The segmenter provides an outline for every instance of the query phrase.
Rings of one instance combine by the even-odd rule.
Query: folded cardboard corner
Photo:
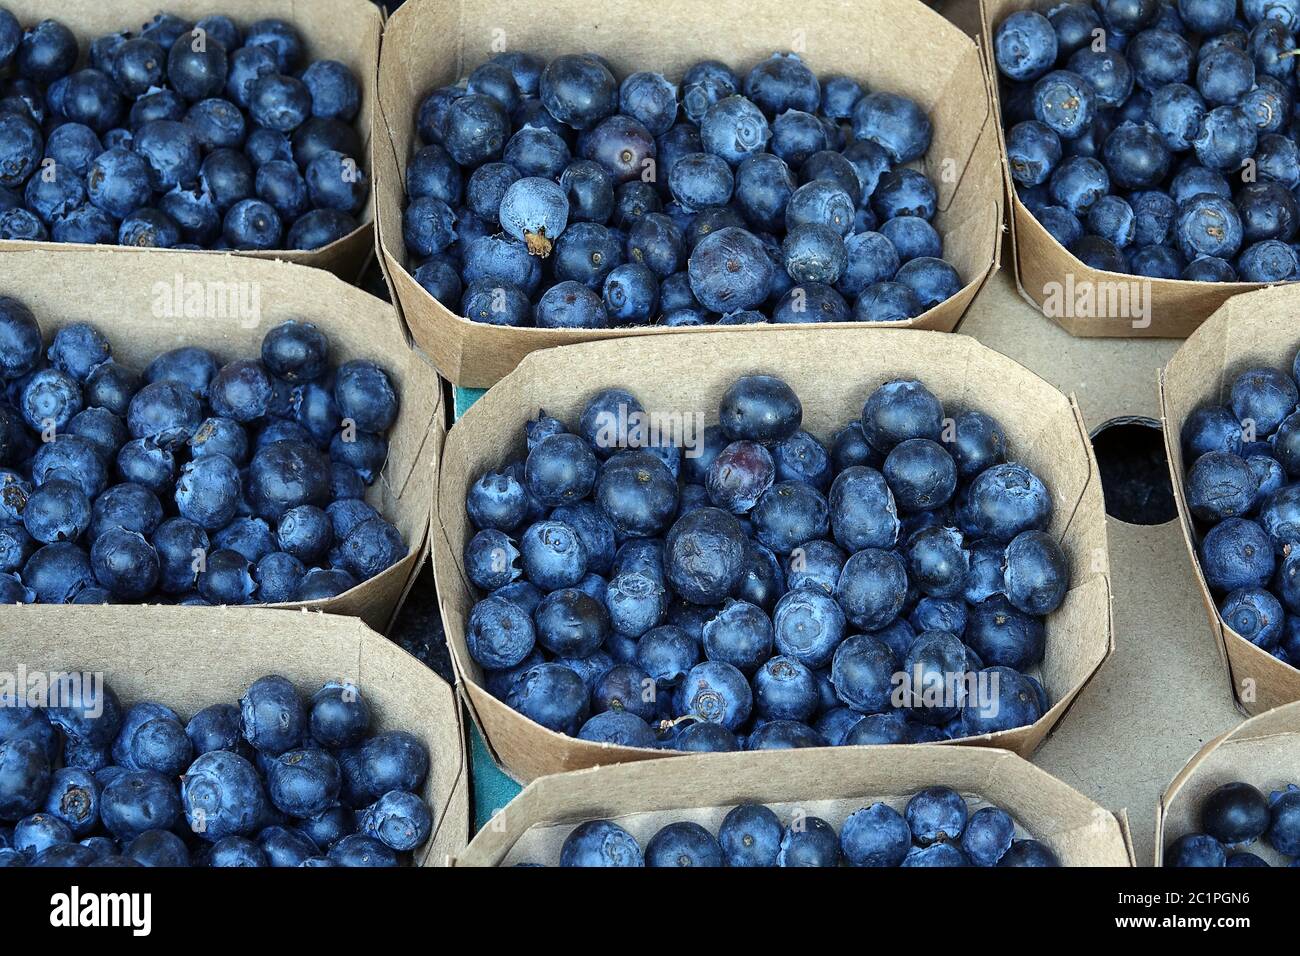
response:
[[[999,74],[993,56],[993,39],[998,25],[1009,15],[1022,10],[1047,11],[1041,0],[980,0],[983,37],[999,140],[999,150],[1017,286],[1023,296],[1043,314],[1074,336],[1185,338],[1233,295],[1263,288],[1262,284],[1244,282],[1222,283],[1148,278],[1094,269],[1084,264],[1049,233],[1019,198],[1008,162],[1002,114]]]
[[[1300,784],[1300,701],[1259,714],[1207,743],[1184,767],[1163,793],[1157,805],[1154,866],[1162,867],[1166,843],[1190,833],[1200,832],[1199,815],[1203,800],[1217,788],[1230,782],[1245,782],[1268,794],[1292,784]],[[1247,848],[1273,865],[1282,861],[1267,845],[1255,844]]]
[[[945,253],[966,283],[954,297],[903,325],[951,332],[999,262],[1003,198],[995,118],[989,102],[986,72],[978,44],[936,13],[910,0],[879,0],[859,7],[832,0],[811,0],[799,8],[798,28],[792,31],[788,8],[775,0],[720,0],[705,8],[682,2],[660,4],[652,17],[634,5],[593,5],[574,0],[555,0],[542,18],[505,0],[409,0],[390,18],[382,46],[374,155],[378,245],[382,264],[414,342],[431,356],[440,373],[456,385],[484,388],[499,380],[533,350],[606,338],[734,334],[736,326],[683,329],[650,326],[601,330],[510,328],[474,323],[458,315],[459,303],[440,304],[415,281],[402,238],[406,161],[417,147],[413,120],[423,97],[439,86],[453,84],[507,43],[510,49],[529,50],[547,58],[584,49],[604,55],[621,75],[650,68],[676,79],[695,61],[714,57],[745,70],[774,51],[796,48],[817,73],[840,73],[863,78],[871,88],[898,90],[917,98],[935,117],[935,140],[922,165],[939,189],[938,229],[945,235]],[[838,331],[858,323],[833,323],[821,327]]]
[[[665,752],[597,744],[553,733],[523,716],[484,690],[482,671],[467,652],[464,629],[477,595],[464,571],[462,553],[473,532],[464,510],[466,491],[478,476],[523,455],[523,424],[542,410],[564,421],[576,421],[587,401],[601,388],[624,387],[638,397],[647,410],[697,414],[712,422],[721,393],[740,375],[762,372],[780,376],[805,398],[803,427],[825,442],[842,423],[858,417],[864,400],[877,385],[894,378],[919,378],[950,408],[978,408],[995,416],[1007,430],[1011,457],[1036,471],[1052,491],[1056,505],[1051,531],[1062,543],[1070,560],[1072,585],[1062,606],[1048,619],[1047,653],[1040,672],[1052,706],[1034,725],[965,740],[961,743],[1009,748],[1027,756],[1038,748],[1114,649],[1104,506],[1095,461],[1077,405],[1021,366],[969,338],[915,330],[860,329],[829,337],[806,328],[741,333],[717,340],[699,336],[589,343],[533,353],[474,405],[448,433],[433,536],[435,578],[453,662],[472,711],[495,758],[511,776],[525,782],[542,775],[600,764],[661,758]]]
[[[767,804],[785,822],[797,815],[822,817],[838,831],[846,818],[860,808],[881,801],[901,811],[911,794],[930,786],[949,786],[963,795],[972,809],[995,804],[1017,819],[1017,838],[1034,837],[1049,846],[1065,866],[1133,866],[1131,850],[1125,836],[1125,821],[1015,754],[994,748],[941,748],[914,745],[832,751],[824,749],[684,756],[667,762],[619,764],[541,778],[531,783],[478,833],[453,865],[473,867],[510,866],[521,862],[556,866],[564,840],[577,824],[594,819],[610,819],[627,829],[644,849],[651,837],[666,824],[689,819],[714,833],[730,808],[747,803]]]
[[[5,7],[27,28],[52,15],[76,36],[83,54],[96,37],[121,31],[135,32],[162,10],[195,20],[218,12],[232,18],[242,28],[264,18],[281,18],[292,24],[302,36],[308,60],[331,59],[346,64],[362,86],[361,107],[355,123],[363,150],[357,161],[366,160],[372,149],[372,131],[378,116],[377,78],[383,20],[378,8],[367,0],[314,0],[309,6],[293,0],[224,0],[218,6],[207,0],[120,0],[108,3],[69,0],[53,5],[45,0],[6,0]],[[375,195],[373,185],[355,231],[316,250],[240,251],[238,255],[256,259],[288,261],[329,271],[350,282],[360,278],[374,246]],[[37,250],[52,255],[92,249],[113,253],[116,270],[129,270],[134,259],[184,254],[165,249],[9,240],[0,240],[0,251]]]
[[[0,655],[8,667],[23,667],[28,674],[89,673],[100,675],[126,705],[145,700],[166,704],[185,719],[212,703],[236,703],[253,680],[273,673],[289,678],[307,700],[329,680],[355,683],[373,711],[373,731],[404,730],[422,740],[430,755],[430,772],[421,795],[434,811],[434,829],[428,841],[414,853],[417,866],[446,866],[466,845],[469,832],[469,783],[461,711],[453,689],[426,666],[355,619],[312,612],[287,613],[254,608],[214,608],[202,615],[177,607],[70,606],[54,608],[17,607],[0,614]]]
[[[1289,370],[1300,342],[1300,332],[1295,323],[1295,308],[1300,305],[1300,288],[1281,286],[1236,297],[1223,306],[1184,342],[1159,375],[1158,385],[1166,453],[1183,536],[1207,615],[1209,627],[1229,671],[1233,696],[1244,713],[1258,714],[1285,703],[1300,700],[1300,670],[1281,661],[1233,631],[1222,620],[1200,564],[1198,533],[1188,503],[1185,488],[1186,473],[1193,463],[1185,460],[1181,439],[1182,427],[1193,410],[1205,403],[1224,403],[1234,377],[1250,367],[1263,366]]]
[[[21,300],[32,310],[48,341],[63,325],[86,321],[107,336],[114,359],[140,372],[159,353],[188,344],[208,348],[220,362],[259,356],[261,339],[272,326],[290,319],[313,321],[326,334],[335,363],[357,358],[372,359],[389,373],[399,394],[399,417],[388,434],[389,456],[379,477],[367,492],[367,500],[397,527],[409,549],[406,557],[379,575],[335,597],[306,603],[309,608],[360,617],[378,631],[388,629],[427,550],[438,462],[446,429],[442,386],[430,364],[409,346],[393,307],[323,271],[286,263],[211,253],[179,253],[166,257],[123,257],[98,246],[52,256],[31,248],[0,252],[0,293]]]

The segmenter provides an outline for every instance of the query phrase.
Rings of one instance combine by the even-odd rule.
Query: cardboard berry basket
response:
[[[981,0],[982,28],[996,110],[1001,159],[1006,189],[1017,283],[1021,294],[1072,335],[1084,337],[1137,337],[1182,338],[1192,333],[1205,319],[1233,295],[1260,288],[1262,284],[1245,282],[1223,283],[1148,278],[1093,269],[1074,256],[1052,236],[1018,198],[1010,172],[1001,113],[998,72],[993,56],[992,37],[1005,17],[1022,9],[1045,13],[1054,4],[1039,0]],[[1088,304],[1094,293],[1098,306]]]
[[[409,346],[392,307],[328,273],[292,264],[208,253],[195,253],[125,258],[101,247],[55,255],[31,249],[0,253],[0,293],[23,301],[33,312],[48,342],[61,326],[82,321],[97,327],[110,341],[113,359],[140,372],[155,355],[187,344],[211,349],[220,362],[259,357],[262,338],[275,325],[290,319],[313,321],[328,337],[333,362],[370,358],[389,372],[400,401],[398,419],[388,433],[389,457],[380,475],[367,491],[367,500],[397,527],[409,549],[407,557],[377,576],[334,598],[307,602],[312,609],[361,617],[370,627],[387,630],[425,556],[436,477],[436,464],[445,430],[443,391],[433,368]]]
[[[797,815],[822,817],[838,831],[847,817],[860,808],[882,801],[901,812],[911,795],[929,786],[949,786],[964,795],[971,810],[993,804],[1013,815],[1018,825],[1016,839],[1034,838],[1050,846],[1064,866],[1134,866],[1126,816],[1110,812],[1060,781],[1010,752],[992,748],[937,748],[925,746],[894,746],[856,749],[840,755],[821,750],[685,756],[667,763],[615,765],[536,779],[481,830],[452,865],[464,867],[508,866],[524,862],[558,866],[561,844],[577,823],[608,818],[628,830],[643,849],[658,829],[672,822],[692,820],[714,833],[730,809],[745,802],[770,806],[785,823]]]
[[[562,0],[547,5],[544,13],[503,0],[410,0],[392,15],[385,32],[380,68],[380,114],[387,132],[374,135],[378,239],[383,267],[416,344],[432,357],[441,374],[458,386],[487,387],[499,379],[532,350],[603,338],[675,335],[688,330],[648,326],[597,330],[507,328],[475,323],[458,315],[459,303],[439,303],[414,280],[402,237],[406,163],[416,147],[415,115],[426,94],[441,85],[452,84],[503,48],[549,57],[588,50],[607,57],[619,77],[640,69],[661,72],[674,82],[696,61],[715,58],[744,71],[775,51],[795,50],[817,74],[846,73],[873,89],[895,91],[918,99],[934,120],[934,139],[922,167],[940,189],[936,226],[944,237],[946,254],[966,284],[957,295],[904,325],[948,331],[954,328],[989,275],[996,270],[1000,247],[1003,190],[999,183],[997,133],[977,43],[917,0],[876,0],[868,4],[834,0],[811,0],[796,7],[774,0],[723,0],[705,5],[676,0],[650,6],[627,2],[596,4]],[[735,327],[711,326],[688,331],[726,337]],[[851,327],[854,323],[833,323],[825,328]]]
[[[1221,785],[1234,782],[1246,782],[1267,794],[1300,782],[1300,702],[1263,713],[1208,742],[1186,765],[1169,785],[1157,804],[1154,866],[1162,866],[1165,846],[1185,834],[1200,831],[1200,809],[1205,798]],[[1247,848],[1275,866],[1285,862],[1261,841]]]
[[[1223,622],[1200,565],[1199,540],[1184,490],[1186,474],[1192,463],[1184,457],[1180,436],[1185,419],[1202,403],[1224,401],[1235,375],[1253,366],[1269,366],[1289,371],[1300,341],[1295,315],[1300,293],[1293,288],[1277,287],[1234,298],[1187,339],[1159,375],[1160,403],[1166,451],[1175,498],[1187,548],[1213,636],[1228,667],[1232,691],[1240,709],[1252,715],[1300,699],[1300,672],[1243,638]]]
[[[375,88],[383,20],[378,8],[367,0],[314,0],[309,4],[288,0],[120,0],[108,4],[79,0],[53,5],[42,0],[6,0],[5,6],[26,29],[49,17],[60,21],[78,38],[81,56],[78,68],[85,65],[90,42],[99,36],[120,31],[135,32],[161,11],[192,20],[219,13],[230,17],[242,28],[264,18],[282,18],[295,26],[304,40],[306,60],[334,59],[349,66],[362,88],[361,108],[355,123],[363,148],[356,161],[365,164],[372,181],[371,130],[377,110]],[[373,251],[374,189],[371,194],[357,218],[361,225],[347,236],[317,250],[247,251],[238,255],[264,259],[281,259],[331,271],[350,281],[359,278]],[[34,248],[49,252],[92,248],[84,244],[46,242],[0,241],[0,250]],[[131,268],[125,263],[140,255],[177,254],[167,250],[104,246],[125,260],[117,269]]]
[[[1036,724],[963,741],[1031,754],[1053,729],[1113,648],[1105,516],[1100,484],[1086,430],[1076,403],[1019,365],[968,337],[916,330],[854,329],[831,335],[806,327],[742,332],[724,337],[648,338],[583,344],[533,353],[477,403],[451,428],[445,447],[434,530],[435,574],[447,636],[460,684],[491,751],[508,773],[522,782],[551,773],[607,763],[663,757],[664,752],[596,744],[552,732],[510,708],[482,687],[482,671],[466,651],[466,624],[477,596],[464,571],[462,553],[474,532],[465,511],[466,491],[480,475],[524,454],[524,423],[542,410],[566,422],[576,421],[589,398],[603,388],[623,387],[638,397],[648,412],[696,414],[712,425],[721,395],[740,375],[763,373],[781,377],[803,398],[803,428],[825,442],[845,423],[859,416],[865,399],[878,385],[896,378],[919,378],[949,409],[976,408],[996,417],[1008,431],[1009,457],[1026,465],[1043,479],[1055,499],[1051,532],[1061,543],[1070,561],[1071,588],[1062,606],[1047,619],[1047,655],[1040,672],[1051,706]]]
[[[9,675],[98,674],[126,706],[144,699],[166,704],[186,720],[205,707],[220,703],[235,704],[254,680],[273,673],[290,679],[307,701],[328,680],[354,683],[373,710],[372,732],[402,730],[417,736],[429,750],[430,770],[422,794],[434,815],[434,829],[427,843],[414,852],[417,866],[443,866],[467,844],[469,823],[468,784],[461,713],[453,690],[427,667],[355,619],[303,611],[294,615],[249,608],[213,608],[210,614],[189,614],[185,608],[72,606],[55,608],[7,607],[0,615],[0,668]]]

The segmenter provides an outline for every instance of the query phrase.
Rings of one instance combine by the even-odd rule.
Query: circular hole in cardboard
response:
[[[1127,416],[1112,419],[1099,426],[1091,437],[1101,479],[1107,514],[1117,520],[1136,525],[1159,525],[1174,520],[1177,514],[1160,422],[1147,417]]]

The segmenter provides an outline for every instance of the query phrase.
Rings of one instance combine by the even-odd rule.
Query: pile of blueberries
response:
[[[1060,605],[1070,585],[1066,555],[1049,532],[1053,501],[1043,482],[1024,465],[1008,462],[1005,431],[991,416],[969,409],[948,420],[941,402],[917,380],[890,380],[867,397],[860,419],[845,424],[828,447],[800,427],[803,407],[791,387],[773,376],[739,378],[722,396],[718,420],[691,446],[644,442],[636,428],[618,435],[614,423],[644,421],[645,410],[631,393],[614,388],[594,396],[573,431],[545,414],[526,425],[528,456],[480,476],[467,492],[467,512],[477,531],[462,552],[468,579],[484,593],[469,615],[465,641],[492,694],[543,727],[591,741],[637,747],[708,751],[937,741],[1003,731],[1034,723],[1049,707],[1043,688],[1028,672],[1044,660],[1046,616]]]
[[[1226,404],[1204,404],[1190,413],[1180,432],[1185,461],[1190,462],[1185,484],[1187,504],[1201,532],[1200,553],[1203,576],[1217,599],[1222,621],[1240,635],[1290,666],[1300,667],[1300,513],[1300,361],[1298,354],[1290,374],[1268,367],[1246,369],[1232,381]]]
[[[798,815],[785,827],[772,809],[758,804],[742,804],[729,811],[715,836],[698,823],[684,821],[667,824],[652,837],[643,851],[628,831],[608,820],[589,821],[575,828],[562,844],[560,866],[568,867],[833,867],[843,865],[863,867],[1055,867],[1061,865],[1051,849],[1036,839],[1016,839],[1017,825],[1003,809],[988,805],[971,813],[962,795],[948,787],[930,787],[912,796],[902,814],[885,802],[858,809],[845,820],[838,836],[830,822],[814,816]]]
[[[331,681],[305,703],[291,681],[273,674],[255,681],[236,705],[214,704],[185,720],[164,704],[144,700],[125,709],[109,686],[64,673],[52,688],[51,706],[35,707],[0,697],[0,866],[396,867],[428,839],[434,823],[430,809],[419,794],[429,773],[429,754],[420,739],[402,730],[371,734],[371,709],[355,685]]]
[[[1300,278],[1298,250],[1300,158],[1295,117],[1297,32],[1300,28],[1300,0],[1054,0],[1041,12],[1018,10],[998,24],[994,39],[1011,172],[1020,199],[1050,234],[1091,268],[1153,278],[1276,283]]]
[[[774,53],[743,77],[715,59],[693,65],[677,86],[659,73],[636,71],[619,83],[608,63],[594,54],[562,55],[547,63],[528,53],[502,53],[476,68],[461,84],[436,89],[421,102],[416,119],[419,144],[407,167],[404,240],[417,282],[438,300],[472,320],[496,325],[559,328],[907,320],[943,302],[961,289],[961,278],[943,256],[943,240],[932,224],[939,202],[936,187],[916,165],[932,143],[932,120],[916,102],[893,92],[869,91],[848,76],[819,78],[793,53]]]
[[[1261,839],[1282,857],[1291,859],[1290,867],[1300,867],[1300,787],[1292,784],[1266,798],[1257,788],[1245,782],[1231,782],[1218,787],[1204,801],[1200,809],[1200,832],[1183,835],[1166,850],[1166,866],[1178,867],[1266,867],[1271,865],[1258,855],[1246,849]]]
[[[362,101],[360,84],[345,64],[330,60],[305,63],[305,43],[293,25],[279,19],[259,20],[243,29],[227,16],[209,16],[195,22],[161,12],[137,32],[121,31],[93,39],[83,57],[76,36],[62,23],[48,18],[25,30],[11,12],[0,6],[0,72],[9,76],[0,86],[0,239],[197,249],[316,250],[354,231],[370,190],[362,163],[363,142],[354,125]]]
[[[378,478],[388,452],[386,433],[397,417],[399,398],[386,372],[372,361],[352,360],[333,368],[325,335],[311,322],[289,321],[270,329],[262,341],[261,357],[220,364],[211,352],[193,345],[162,353],[139,373],[113,360],[109,341],[90,324],[64,325],[44,353],[42,333],[30,309],[15,299],[0,296],[0,603],[90,604],[139,602],[214,605],[307,601],[335,596],[397,564],[408,551],[397,529],[364,500],[366,487]]]

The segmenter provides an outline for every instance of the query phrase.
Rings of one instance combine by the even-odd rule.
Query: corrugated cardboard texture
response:
[[[1179,437],[1188,414],[1205,402],[1224,403],[1233,379],[1248,367],[1265,366],[1289,370],[1300,340],[1295,320],[1296,292],[1286,286],[1234,298],[1214,315],[1181,346],[1160,376],[1161,415],[1165,423],[1165,442],[1185,543],[1191,557],[1211,631],[1230,667],[1233,691],[1241,707],[1250,715],[1300,699],[1300,671],[1283,663],[1237,634],[1222,622],[1197,559],[1199,544],[1184,490],[1185,473],[1193,462],[1185,461]]]
[[[688,330],[650,327],[603,330],[510,329],[470,322],[444,307],[421,288],[408,271],[401,228],[406,163],[415,145],[414,116],[424,96],[438,86],[453,83],[500,49],[528,50],[545,57],[589,49],[608,58],[620,76],[639,69],[657,70],[676,80],[697,59],[716,58],[744,71],[776,50],[796,49],[818,74],[843,73],[865,80],[870,88],[899,91],[915,98],[932,114],[935,140],[921,165],[941,189],[936,227],[944,234],[946,254],[967,284],[954,298],[904,325],[948,331],[954,327],[989,274],[997,267],[1003,197],[996,128],[988,101],[987,76],[976,44],[937,14],[913,0],[874,0],[870,5],[839,0],[810,0],[793,9],[777,0],[716,0],[706,6],[679,0],[648,6],[626,0],[596,4],[575,0],[549,2],[544,13],[506,0],[409,0],[392,17],[385,31],[380,68],[380,114],[388,135],[375,134],[375,179],[380,257],[416,344],[430,354],[442,375],[458,385],[486,388],[514,368],[525,354],[536,349],[612,337],[697,334],[728,336],[736,327],[716,326]],[[836,323],[822,328],[852,327],[852,323]]]
[[[992,37],[998,25],[1011,13],[1028,8],[1042,13],[1049,5],[1037,0],[980,0],[983,13],[983,31],[997,113],[1000,147],[1013,241],[1015,269],[1019,289],[1028,299],[1041,306],[1049,284],[1061,284],[1071,275],[1076,287],[1086,283],[1135,281],[1139,277],[1101,271],[1088,267],[1061,245],[1017,198],[1007,162],[996,67],[992,57]],[[1139,279],[1151,292],[1151,323],[1141,328],[1124,317],[1050,317],[1073,335],[1108,337],[1185,337],[1234,294],[1261,288],[1259,283],[1217,283],[1159,279]]]
[[[220,4],[205,0],[114,0],[110,4],[78,0],[53,4],[46,0],[6,0],[5,6],[26,28],[49,16],[61,21],[79,39],[83,62],[90,42],[99,36],[124,30],[135,32],[162,10],[192,20],[219,13],[232,17],[242,28],[267,17],[286,19],[296,27],[304,40],[307,60],[334,59],[348,65],[362,86],[362,106],[355,123],[363,144],[363,155],[354,158],[367,162],[373,171],[371,134],[378,111],[375,91],[383,20],[374,4],[363,0],[223,0]],[[240,252],[241,256],[290,261],[325,269],[351,281],[361,276],[373,246],[374,188],[358,218],[362,225],[349,235],[315,251]],[[44,242],[0,241],[0,251],[34,248],[52,253],[93,248],[87,245]],[[103,248],[122,258],[116,269],[129,269],[135,257],[184,254],[171,251],[112,246]]]
[[[1165,847],[1184,834],[1200,831],[1199,815],[1204,799],[1219,786],[1237,781],[1249,783],[1267,795],[1290,784],[1300,784],[1300,703],[1282,707],[1253,718],[1211,742],[1188,762],[1163,795],[1157,808],[1157,826],[1155,844],[1155,866],[1162,866]],[[1287,862],[1261,840],[1247,849],[1275,866]]]
[[[100,674],[126,706],[145,699],[171,706],[184,720],[211,703],[236,703],[253,680],[272,673],[286,676],[309,698],[329,679],[356,683],[374,711],[373,731],[404,730],[421,738],[430,753],[430,774],[422,795],[435,813],[435,832],[414,856],[419,865],[442,866],[466,845],[469,824],[468,785],[460,711],[453,690],[428,668],[354,619],[307,612],[292,614],[245,608],[219,608],[204,614],[187,613],[188,608],[158,607],[140,608],[71,606],[54,608],[17,607],[0,614],[0,668],[13,673],[21,665],[29,672],[87,672]]]
[[[104,247],[84,248],[55,255],[31,249],[0,253],[0,293],[23,301],[32,309],[48,341],[63,325],[87,321],[106,335],[119,362],[140,371],[159,353],[187,344],[209,348],[221,362],[259,356],[262,337],[273,326],[288,319],[310,320],[326,332],[335,362],[356,358],[372,359],[387,370],[400,394],[399,417],[389,434],[389,459],[380,477],[368,491],[367,499],[396,525],[411,550],[406,558],[380,575],[332,599],[308,603],[311,608],[361,617],[375,629],[387,629],[424,555],[445,422],[441,386],[431,365],[407,344],[393,308],[325,272],[291,264],[210,253],[195,253],[125,258]],[[207,303],[256,303],[246,320],[233,307],[214,314]],[[193,313],[182,308],[196,292],[204,304]]]
[[[803,397],[805,429],[823,440],[861,413],[862,402],[881,382],[900,377],[918,377],[944,402],[947,411],[976,407],[998,418],[1009,431],[1010,456],[1041,475],[1056,499],[1052,529],[1071,558],[1072,587],[1063,606],[1048,621],[1047,657],[1040,672],[1053,708],[1033,726],[966,741],[1033,753],[1112,649],[1106,534],[1103,502],[1090,446],[1076,407],[1056,390],[1015,363],[966,337],[914,330],[855,329],[830,336],[808,328],[746,332],[716,340],[702,336],[593,343],[534,353],[465,414],[448,434],[434,536],[435,577],[453,659],[472,708],[497,759],[511,775],[525,782],[543,774],[617,761],[660,757],[662,752],[603,746],[553,733],[517,713],[478,686],[483,674],[467,653],[463,633],[475,596],[462,568],[462,550],[473,533],[464,511],[465,490],[481,474],[523,454],[523,423],[543,409],[562,420],[575,421],[588,398],[604,387],[622,386],[636,394],[648,410],[694,411],[713,423],[720,396],[738,376],[761,372],[779,375]]]
[[[1028,834],[1052,847],[1065,866],[1133,866],[1119,818],[1010,752],[994,749],[911,746],[685,756],[668,762],[601,767],[536,780],[479,832],[454,866],[496,866],[527,862],[557,865],[562,842],[576,824],[592,819],[611,819],[630,831],[643,848],[660,827],[679,820],[696,821],[714,833],[730,808],[743,803],[766,803],[787,823],[794,811],[824,818],[838,830],[851,812],[879,801],[901,810],[911,795],[928,786],[945,785],[962,792],[972,809],[993,803],[1015,816],[1022,838]]]

